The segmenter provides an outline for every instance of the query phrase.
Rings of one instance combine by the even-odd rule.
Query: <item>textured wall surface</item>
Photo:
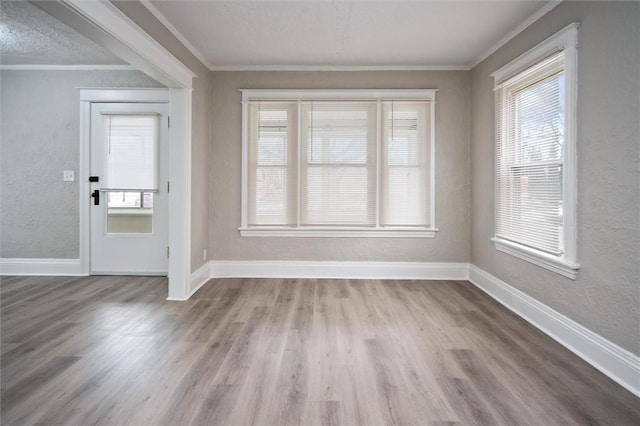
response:
[[[472,70],[471,86],[472,244],[471,262],[635,354],[640,354],[640,252],[639,201],[640,43],[640,4],[636,2],[564,2]],[[490,240],[494,231],[494,105],[491,73],[572,22],[579,22],[578,115],[578,260],[582,266],[575,282],[519,259],[497,251]]]
[[[210,160],[210,258],[216,260],[307,260],[468,262],[469,255],[469,72],[213,72],[212,150]],[[436,225],[440,230],[434,239],[374,238],[262,238],[240,237],[239,230],[241,215],[241,95],[238,89],[323,89],[432,88],[439,89],[436,96]]]
[[[0,71],[1,89],[1,110],[0,217],[0,258],[79,258],[79,229],[78,182],[63,182],[63,170],[76,170],[76,176],[79,168],[79,94],[78,87],[160,87],[158,83],[137,71]]]
[[[3,36],[0,40],[0,50],[3,65],[18,64],[22,65],[27,64],[69,65],[86,64],[98,65],[103,64],[126,64],[121,59],[37,7],[25,1],[3,2],[0,8],[0,21],[3,25],[2,31]]]
[[[191,165],[192,169],[191,180],[191,273],[204,264],[203,251],[209,247],[209,229],[210,225],[209,212],[209,168],[211,109],[211,95],[210,76],[208,72],[203,78],[194,79],[193,96],[192,101],[193,105],[192,118],[192,154]]]

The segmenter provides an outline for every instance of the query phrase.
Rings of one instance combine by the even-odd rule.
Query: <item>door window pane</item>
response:
[[[153,193],[147,192],[105,192],[107,200],[107,234],[153,234]]]

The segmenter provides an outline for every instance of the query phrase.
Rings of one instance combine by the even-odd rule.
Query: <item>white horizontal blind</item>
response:
[[[151,192],[158,190],[158,146],[159,116],[155,114],[126,115],[104,114],[103,119],[104,143],[103,170],[103,190],[131,190]]]
[[[563,230],[563,216],[564,114],[564,55],[560,51],[516,76],[500,84],[496,93],[497,108],[496,203],[496,237],[515,242],[559,257],[564,253]]]
[[[334,225],[375,226],[376,186],[376,103],[343,101],[338,102],[322,101],[302,102],[301,112],[301,225]]]
[[[380,222],[381,226],[430,226],[430,146],[431,130],[430,126],[431,104],[427,102],[391,101],[382,103],[382,165]]]
[[[296,224],[297,186],[296,166],[297,102],[252,102],[249,106],[249,200],[248,219],[250,225],[269,225],[292,226]]]

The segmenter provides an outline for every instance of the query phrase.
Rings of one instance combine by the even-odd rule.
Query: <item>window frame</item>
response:
[[[542,267],[571,279],[576,279],[580,266],[577,262],[577,156],[576,152],[577,132],[577,71],[578,23],[572,23],[560,31],[493,73],[496,100],[495,121],[496,130],[495,139],[496,146],[494,180],[495,185],[494,202],[494,236],[491,240],[497,250]],[[565,132],[562,163],[563,167],[563,191],[562,195],[563,205],[563,224],[562,235],[564,246],[564,254],[557,256],[535,249],[520,243],[498,237],[497,233],[498,195],[497,191],[499,175],[497,166],[499,161],[497,148],[502,139],[498,132],[500,128],[505,128],[510,124],[500,121],[505,115],[504,110],[508,107],[506,102],[497,102],[503,91],[502,87],[505,82],[525,73],[546,58],[559,51],[563,51],[564,63],[564,98],[565,112],[564,132]]]
[[[242,237],[391,237],[414,238],[434,238],[438,230],[435,225],[435,99],[437,89],[326,90],[282,90],[260,89],[240,89],[242,96],[242,167],[241,198],[241,225],[238,229]],[[298,102],[298,117],[302,101],[316,101],[317,100],[352,101],[372,101],[377,103],[376,142],[376,155],[378,165],[381,157],[382,125],[381,121],[382,101],[425,101],[431,104],[429,119],[430,123],[429,144],[430,203],[429,207],[430,227],[404,226],[380,226],[378,219],[375,227],[353,226],[265,226],[249,225],[249,215],[248,211],[249,201],[249,103],[257,101],[269,101]],[[376,214],[380,215],[380,191],[381,167],[377,166],[377,173],[375,178],[377,195]],[[300,150],[298,149],[297,163],[300,168]]]

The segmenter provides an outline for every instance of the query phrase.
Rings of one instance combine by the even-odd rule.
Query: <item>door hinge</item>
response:
[[[167,125],[169,129],[170,127],[170,116],[167,116]]]
[[[167,193],[171,192],[170,191],[170,181],[167,181]]]
[[[170,254],[170,248],[171,247],[167,246],[167,258],[169,258]]]

